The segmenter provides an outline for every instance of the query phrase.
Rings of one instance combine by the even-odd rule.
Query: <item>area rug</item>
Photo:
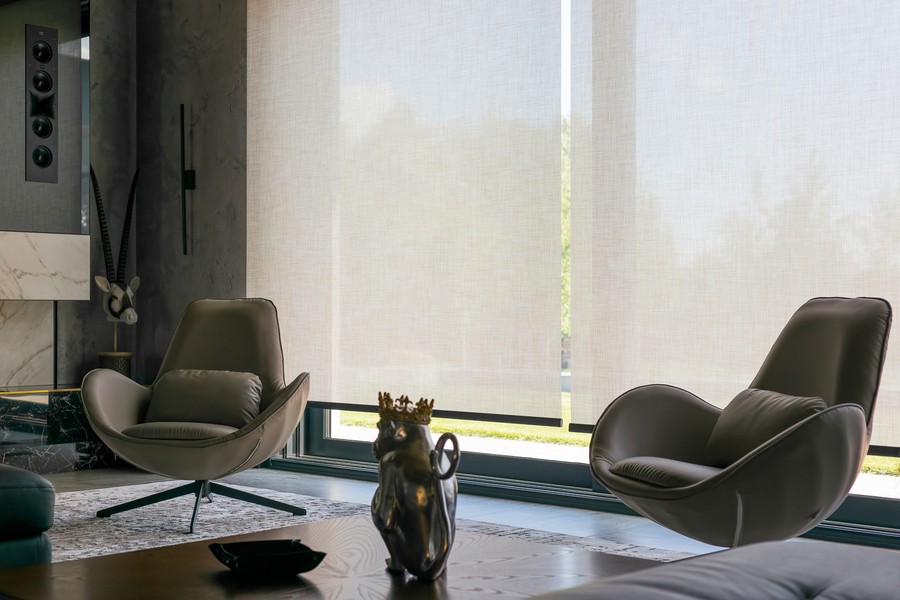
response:
[[[235,485],[231,487],[305,508],[308,515],[299,516],[214,494],[212,502],[201,501],[193,535],[189,531],[195,496],[188,495],[103,518],[95,517],[98,510],[172,488],[188,482],[167,481],[162,482],[56,494],[54,526],[46,533],[51,540],[53,561],[56,562],[204,540],[307,523],[340,517],[369,513],[369,507],[361,504],[333,501],[314,497]]]
[[[57,494],[54,525],[47,533],[51,540],[53,561],[57,562],[210,539],[307,523],[335,518],[370,513],[369,505],[330,500],[308,496],[242,486],[232,487],[305,508],[308,515],[299,516],[213,494],[214,502],[201,502],[194,533],[188,533],[194,497],[184,496],[104,518],[95,517],[98,510],[174,487],[182,482],[161,482]],[[587,538],[463,519],[457,519],[457,530],[509,537],[533,542],[666,562],[687,557],[688,553],[627,544],[596,538]]]

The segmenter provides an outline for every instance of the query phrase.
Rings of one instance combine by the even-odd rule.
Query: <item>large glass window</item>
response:
[[[900,249],[891,225],[897,216],[900,115],[894,108],[900,79],[900,5],[866,5],[837,1],[807,3],[626,0],[591,2],[573,1],[572,40],[572,422],[589,428],[613,398],[639,384],[662,382],[682,387],[721,407],[748,385],[782,327],[801,304],[815,296],[881,296],[900,307],[900,282],[889,274],[897,269]],[[900,362],[889,353],[875,412],[872,443],[880,453],[900,446]],[[869,461],[872,470],[896,470],[895,461]],[[858,489],[874,490],[865,482],[879,482],[865,473]]]
[[[378,391],[435,399],[437,411],[559,424],[559,327],[560,11],[559,0],[523,3],[514,10],[491,0],[444,3],[403,0],[385,3],[352,0],[287,3],[273,0],[249,3],[248,293],[274,299],[287,331],[302,343],[286,345],[286,360],[315,374],[310,400],[320,405],[375,407]]]
[[[882,296],[900,307],[900,248],[894,240],[900,119],[895,107],[900,77],[900,6],[831,0],[815,3],[624,0],[469,1],[460,3],[259,0],[249,4],[248,294],[271,297],[280,308],[288,370],[312,372],[312,399],[318,407],[371,408],[379,390],[431,398],[463,419],[435,424],[470,437],[463,449],[576,464],[585,471],[587,433],[604,407],[625,390],[651,381],[679,385],[722,407],[751,381],[772,343],[795,309],[812,296]],[[889,353],[875,415],[874,451],[892,455],[900,445],[900,362]],[[855,493],[899,497],[897,458],[869,458]],[[335,410],[321,421],[329,439],[369,443],[375,416]]]

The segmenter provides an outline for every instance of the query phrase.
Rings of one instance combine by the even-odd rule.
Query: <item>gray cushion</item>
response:
[[[173,370],[162,375],[154,386],[144,422],[187,422],[217,424],[237,428],[241,428],[258,416],[262,385],[259,377],[251,373],[208,370]]]
[[[707,464],[719,467],[724,467],[738,460],[762,444],[799,422],[826,408],[826,404],[822,398],[812,397],[791,396],[771,391],[750,388],[739,393],[723,410],[714,427],[707,444],[705,457]]]
[[[611,472],[621,476],[645,482],[656,486],[670,488],[688,486],[718,474],[722,469],[664,458],[640,456],[626,459],[617,462],[610,468]]]
[[[791,540],[784,542],[760,543],[652,567],[626,574],[599,580],[582,586],[547,594],[541,599],[592,600],[795,600],[896,600],[900,595],[897,568],[900,563],[900,553],[896,550],[809,540]]]

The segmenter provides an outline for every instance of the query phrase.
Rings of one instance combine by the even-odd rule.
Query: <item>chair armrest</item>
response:
[[[272,414],[281,410],[293,400],[299,398],[302,405],[298,411],[300,415],[305,408],[309,387],[309,373],[304,372],[299,375],[291,382],[279,391],[278,391],[273,399],[266,408],[261,412],[255,421],[264,421],[270,418]]]
[[[769,494],[776,488],[790,489],[792,494],[803,494],[802,490],[816,491],[824,478],[845,480],[849,489],[859,472],[868,449],[868,441],[865,412],[858,404],[849,403],[834,406],[814,414],[771,439],[723,470],[720,477],[738,476],[751,478],[755,472],[761,477],[760,493]]]
[[[269,457],[284,446],[288,438],[300,422],[307,403],[310,382],[309,373],[303,373],[277,393],[272,402],[250,423],[231,435],[238,437],[247,434],[252,431],[257,431],[259,435],[259,445],[253,453],[265,459]]]
[[[739,494],[743,510],[743,521],[740,525],[740,534],[735,543],[742,545],[770,539],[782,539],[799,535],[813,527],[831,514],[847,496],[858,474],[868,447],[865,413],[859,405],[841,404],[812,415],[759,447],[706,482],[711,491],[716,488],[730,497]],[[720,505],[726,501],[720,497]]]
[[[81,393],[86,415],[93,428],[109,433],[117,434],[126,428],[142,422],[146,413],[150,397],[150,389],[115,371],[108,369],[96,369],[89,372],[83,379]]]
[[[621,459],[639,456],[653,456],[694,463],[702,464],[707,442],[721,410],[687,391],[673,386],[654,384],[635,388],[626,392],[614,400],[601,416],[595,426],[590,444],[590,462],[603,461],[612,464]]]

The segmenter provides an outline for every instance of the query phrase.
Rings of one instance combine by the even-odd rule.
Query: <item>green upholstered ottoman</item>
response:
[[[0,464],[0,568],[9,568],[47,562],[51,560],[51,550],[49,538],[44,533],[53,525],[55,494],[52,484],[40,475],[14,467]]]

